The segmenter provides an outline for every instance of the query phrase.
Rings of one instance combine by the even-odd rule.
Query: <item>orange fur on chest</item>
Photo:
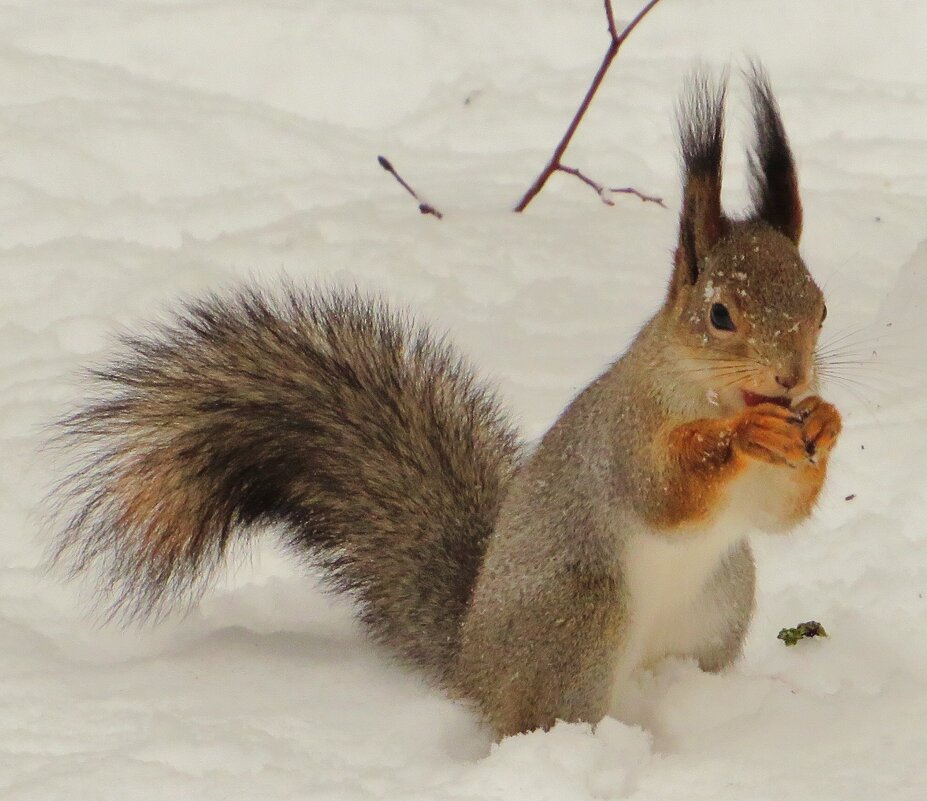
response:
[[[762,464],[735,446],[736,424],[729,420],[703,419],[678,426],[654,445],[663,451],[656,455],[664,467],[656,501],[647,522],[661,529],[686,529],[690,524],[708,521],[723,508],[728,490],[753,465]],[[827,451],[820,454],[816,462],[809,461],[796,465],[781,464],[771,469],[783,472],[783,485],[772,484],[768,491],[780,493],[782,505],[778,513],[783,524],[795,524],[809,516],[820,493],[827,472]]]
[[[711,420],[696,420],[673,429],[665,440],[659,441],[658,447],[666,448],[665,453],[656,455],[665,461],[664,480],[660,489],[661,496],[658,503],[653,506],[654,516],[649,522],[661,528],[672,528],[688,523],[706,519],[717,506],[724,487],[745,468],[745,460],[733,453],[733,433],[727,421]]]

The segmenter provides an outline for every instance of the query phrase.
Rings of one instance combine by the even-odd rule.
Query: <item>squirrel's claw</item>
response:
[[[796,410],[803,416],[802,431],[809,457],[817,457],[827,454],[833,446],[842,428],[842,421],[839,413],[833,405],[826,402],[817,396],[812,396],[801,402]]]

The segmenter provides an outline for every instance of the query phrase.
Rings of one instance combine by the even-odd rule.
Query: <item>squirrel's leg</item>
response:
[[[527,600],[502,609],[498,599],[482,608],[478,593],[465,626],[465,636],[459,665],[463,682],[470,685],[468,695],[475,697],[498,738],[539,728],[548,729],[558,720],[597,723],[608,711],[617,658],[626,633],[624,597],[617,578],[602,571],[565,565],[559,575],[548,577]]]
[[[706,588],[701,621],[706,626],[706,633],[697,650],[692,654],[698,661],[704,671],[717,672],[729,666],[740,656],[754,610],[755,592],[755,567],[749,543],[745,540],[736,545],[722,563]]]

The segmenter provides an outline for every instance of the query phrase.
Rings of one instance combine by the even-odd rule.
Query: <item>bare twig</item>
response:
[[[603,203],[610,206],[614,206],[614,201],[609,197],[610,191],[604,185],[600,184],[587,176],[577,169],[564,166],[565,165],[557,165],[556,170],[568,174],[573,175],[596,191]]]
[[[419,211],[423,214],[429,214],[434,216],[439,219],[443,219],[443,214],[432,205],[422,200],[412,187],[400,176],[391,163],[386,157],[379,155],[378,160],[380,166],[394,177],[398,182],[418,203]]]
[[[621,32],[618,32],[612,7],[611,0],[604,0],[605,9],[611,41],[591,84],[565,133],[555,149],[549,162],[530,187],[514,209],[517,212],[522,212],[542,189],[552,174],[559,170],[575,175],[583,180],[577,172],[570,169],[563,169],[561,160],[621,46],[641,21],[660,0],[650,0]],[[649,198],[633,189],[627,193]],[[602,192],[597,189],[603,198]]]
[[[643,202],[652,202],[666,208],[662,198],[644,194],[632,187],[612,188],[606,187],[583,173],[578,169],[558,164],[555,169],[560,172],[572,175],[592,188],[599,196],[603,203],[610,206],[616,205],[610,195],[615,194],[633,194]]]
[[[608,25],[610,35],[613,41],[619,38],[620,34],[618,33],[612,5],[610,0],[605,0],[605,9]]]
[[[541,191],[551,176],[558,171],[572,175],[591,187],[605,204],[613,206],[612,194],[632,194],[644,202],[651,202],[666,208],[662,198],[644,193],[633,187],[607,188],[576,169],[563,165],[561,160],[622,45],[638,25],[660,0],[649,0],[620,33],[617,27],[611,0],[604,0],[608,29],[611,41],[600,65],[579,107],[546,166],[513,210],[521,213]],[[421,199],[415,191],[398,173],[389,160],[380,155],[377,160],[419,204],[419,211],[443,220],[443,214],[432,205]]]
[[[621,187],[619,188],[609,188],[609,192],[616,194],[628,194],[636,196],[643,202],[652,202],[664,208],[668,208],[661,197],[644,194],[635,188],[631,187]]]

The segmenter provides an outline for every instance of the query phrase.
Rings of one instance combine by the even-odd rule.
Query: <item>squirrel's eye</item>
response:
[[[823,307],[823,309],[821,319],[821,324],[822,326],[825,320],[826,320],[827,314],[827,308],[826,303]]]
[[[735,326],[728,310],[726,306],[720,303],[715,303],[711,306],[710,313],[710,321],[713,327],[720,330],[729,331],[735,331]]]

